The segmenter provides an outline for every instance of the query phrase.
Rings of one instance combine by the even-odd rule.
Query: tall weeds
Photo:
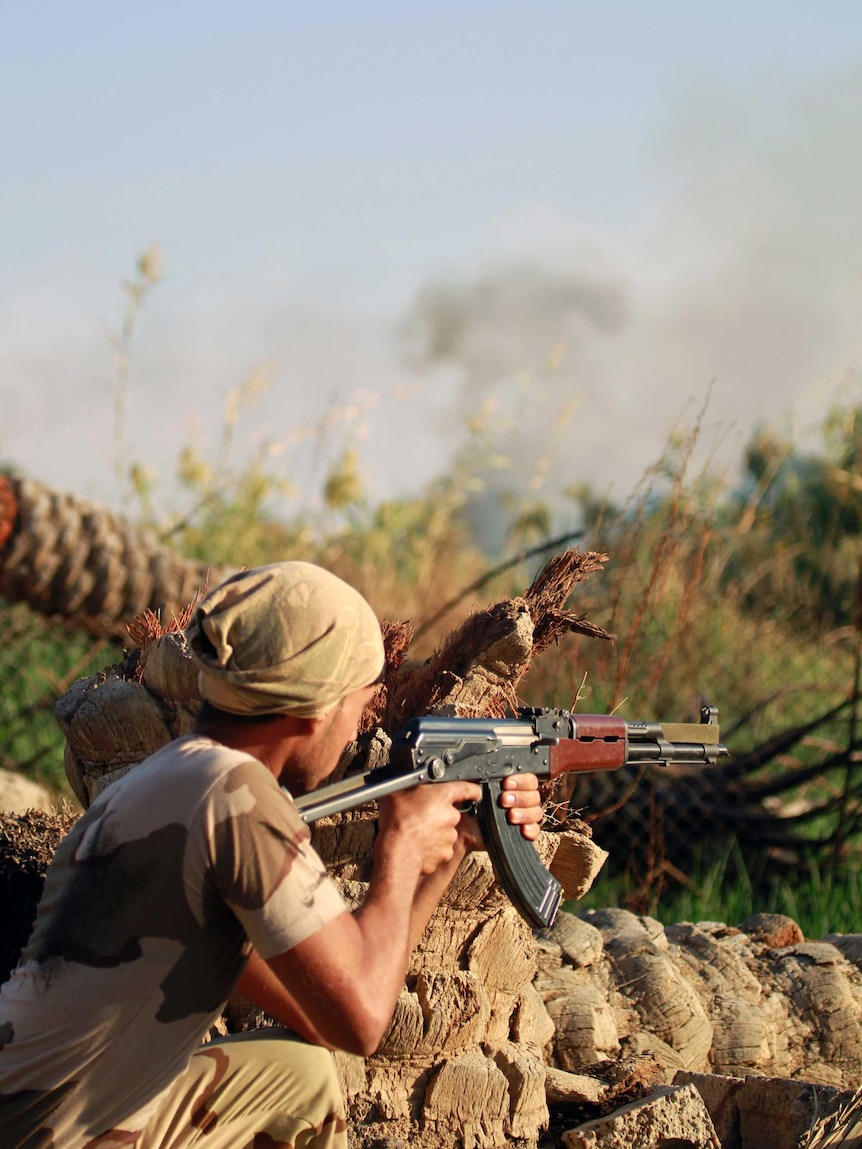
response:
[[[293,557],[318,561],[356,585],[384,618],[412,618],[422,636],[410,655],[424,658],[468,610],[523,590],[547,556],[548,538],[582,535],[582,545],[610,554],[604,572],[579,588],[571,607],[617,635],[614,645],[569,637],[541,657],[523,683],[521,702],[673,720],[695,719],[705,699],[720,706],[722,728],[738,755],[858,693],[862,661],[858,540],[862,527],[862,419],[834,416],[822,454],[809,458],[765,431],[752,438],[743,475],[720,478],[695,461],[702,437],[700,423],[675,435],[624,507],[601,502],[572,474],[573,503],[551,497],[541,485],[551,466],[545,458],[525,488],[493,501],[484,498],[489,473],[506,465],[484,407],[465,430],[465,446],[450,469],[415,497],[371,501],[347,415],[339,424],[341,450],[330,452],[313,501],[302,502],[292,485],[286,443],[263,442],[252,457],[237,455],[235,431],[240,420],[250,418],[266,377],[257,371],[227,397],[221,439],[210,459],[190,443],[176,462],[174,506],[162,510],[146,467],[128,467],[125,422],[132,346],[138,315],[161,272],[153,257],[126,287],[127,311],[116,345],[115,449],[118,492],[130,515],[144,521],[177,550],[214,564],[253,565]],[[0,763],[49,779],[63,793],[61,742],[50,721],[51,701],[72,676],[116,655],[28,616],[18,607],[0,604],[5,640],[1,664]],[[830,900],[839,870],[855,865],[862,809],[856,794],[858,714],[853,706],[769,762],[765,773],[809,769],[806,783],[778,800],[782,811],[804,816],[825,793],[836,799],[840,866],[819,873],[820,897]],[[675,913],[710,915],[684,900],[700,889],[704,906],[737,866],[732,853],[703,861],[700,873],[658,877],[618,892],[644,908],[676,891]],[[503,518],[492,535],[504,541],[500,553],[487,553],[477,543],[476,521],[491,511]],[[838,748],[846,755],[842,775],[817,773],[817,764]],[[856,542],[855,601],[848,602],[848,556]],[[332,429],[325,423],[302,431],[324,443]],[[773,905],[789,905],[792,890],[775,888]],[[745,882],[735,893],[742,914]]]

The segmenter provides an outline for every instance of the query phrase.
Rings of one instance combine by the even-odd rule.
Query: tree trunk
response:
[[[150,533],[137,529],[107,509],[30,480],[0,475],[0,593],[12,601],[24,601],[35,611],[100,637],[127,637],[126,624],[147,608],[167,619],[178,614],[205,585],[220,581],[227,571],[212,571],[205,563],[187,561],[161,547]]]

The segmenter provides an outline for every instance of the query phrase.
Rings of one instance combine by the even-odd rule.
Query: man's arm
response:
[[[252,950],[243,974],[234,991],[246,998],[281,1024],[288,1028],[310,1043],[320,1045],[328,1044],[317,1032],[294,997],[256,950]]]
[[[389,1024],[413,948],[465,854],[482,844],[475,822],[462,816],[459,805],[481,799],[481,789],[477,784],[458,782],[400,792],[381,803],[380,830],[375,848],[374,867],[365,902],[356,912],[342,914],[288,951],[269,960],[267,964],[294,1003],[301,1000],[303,1017],[321,1042],[367,1056],[375,1050]],[[536,779],[519,776],[509,783],[512,820],[521,824],[527,838],[537,836],[541,815]]]
[[[420,882],[414,901],[412,940],[408,950],[411,954],[421,937],[434,911],[467,853],[485,848],[477,817],[462,814],[459,825],[459,835],[465,849],[456,850],[451,861]],[[528,840],[534,841],[540,833],[544,814],[539,793],[539,784],[535,775],[510,775],[504,779],[500,802],[506,808],[508,820],[514,825],[520,826],[522,835]]]

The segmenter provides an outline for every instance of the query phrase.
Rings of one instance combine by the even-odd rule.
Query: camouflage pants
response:
[[[347,1142],[342,1097],[331,1055],[327,1050],[307,1044],[286,1031],[263,1029],[212,1042],[193,1056],[186,1072],[169,1088],[134,1149],[296,1149],[346,1149]]]

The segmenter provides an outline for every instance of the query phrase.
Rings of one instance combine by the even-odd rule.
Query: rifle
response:
[[[700,723],[672,723],[628,721],[615,715],[590,715],[549,708],[520,708],[515,719],[495,719],[428,716],[411,719],[393,738],[389,762],[362,774],[351,775],[294,800],[306,824],[420,784],[461,780],[476,781],[484,787],[477,813],[495,876],[523,917],[535,928],[546,928],[554,922],[562,896],[561,884],[543,865],[533,843],[523,837],[518,826],[511,824],[499,802],[503,778],[517,771],[555,779],[566,772],[582,773],[614,769],[633,764],[712,764],[729,752],[719,740],[718,708],[704,705]]]

